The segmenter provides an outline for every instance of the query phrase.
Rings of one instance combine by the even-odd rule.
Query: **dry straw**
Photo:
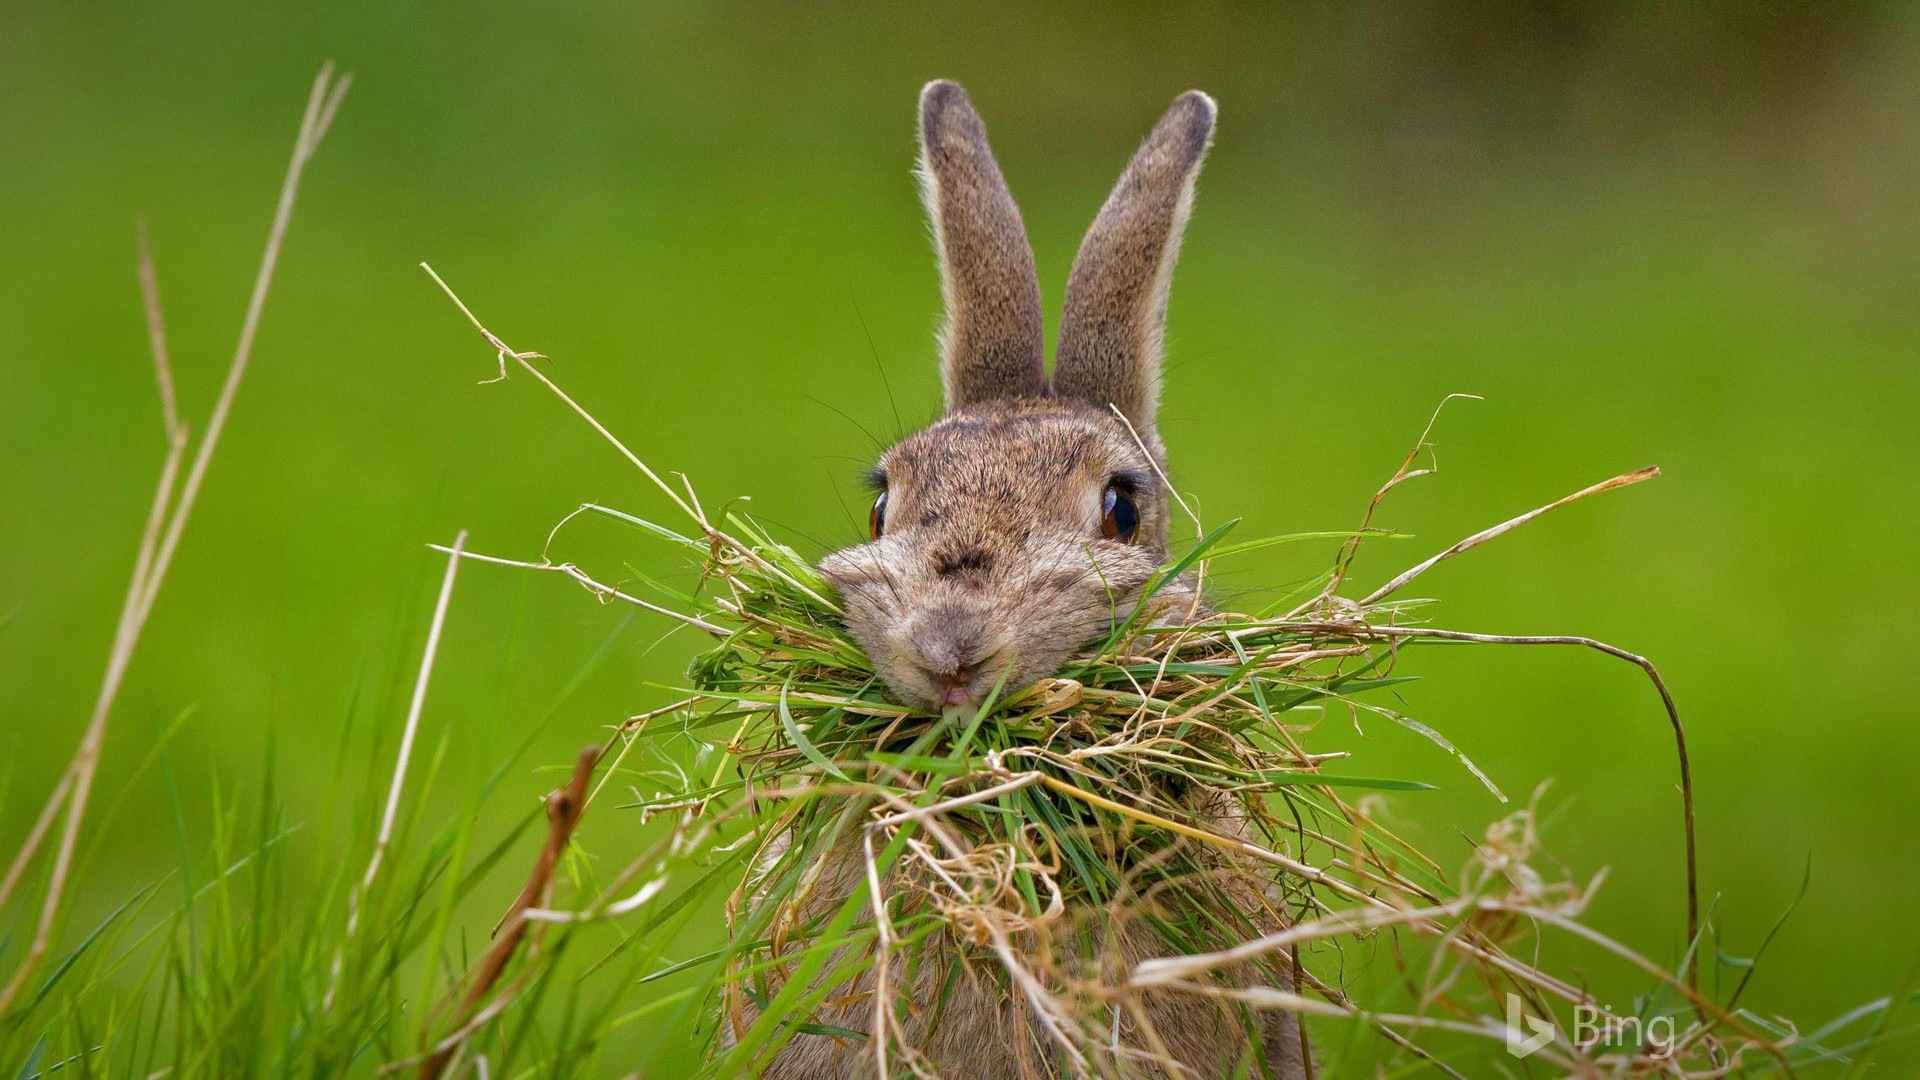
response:
[[[1179,993],[1357,1023],[1447,1075],[1462,1075],[1426,1048],[1435,1032],[1500,1043],[1512,1035],[1502,1006],[1510,994],[1538,1017],[1582,1008],[1601,1025],[1637,1019],[1610,1013],[1574,975],[1549,967],[1549,935],[1575,939],[1618,958],[1668,1001],[1673,1038],[1582,1046],[1563,1027],[1529,1062],[1584,1076],[1723,1076],[1760,1063],[1791,1072],[1792,1026],[1717,1002],[1701,991],[1691,778],[1680,715],[1658,671],[1645,658],[1588,637],[1487,635],[1432,627],[1400,592],[1429,569],[1571,502],[1656,477],[1653,467],[1614,477],[1470,536],[1353,601],[1342,590],[1380,499],[1417,469],[1426,436],[1376,495],[1319,589],[1265,611],[1214,614],[1170,625],[1150,597],[1056,678],[972,710],[923,713],[892,703],[845,629],[834,596],[805,559],[739,514],[710,518],[684,477],[678,488],[653,470],[533,363],[544,356],[508,347],[427,267],[499,358],[532,376],[620,451],[688,520],[674,528],[593,504],[581,510],[621,520],[681,550],[700,575],[696,589],[610,587],[571,563],[465,554],[464,558],[567,575],[604,601],[634,604],[709,634],[714,644],[691,664],[686,698],[630,720],[606,747],[616,767],[651,740],[678,734],[717,748],[629,804],[674,828],[585,911],[525,911],[525,917],[570,922],[629,913],[666,900],[672,883],[725,872],[741,879],[727,906],[731,945],[660,974],[701,967],[731,1038],[718,1046],[708,1076],[755,1071],[798,1034],[833,1038],[884,1076],[937,1074],[904,1033],[902,982],[934,934],[957,935],[1027,1010],[1035,1043],[1079,1075],[1133,1074],[1153,1062],[1110,1053],[1111,1026],[1124,1014],[1156,1041],[1139,1003],[1145,993]],[[1335,707],[1382,716],[1431,738],[1492,789],[1492,783],[1441,735],[1381,703],[1406,646],[1426,641],[1579,646],[1638,665],[1657,689],[1679,754],[1688,948],[1672,971],[1579,921],[1599,881],[1551,880],[1537,871],[1537,813],[1531,804],[1493,826],[1465,864],[1452,870],[1387,829],[1370,810],[1373,792],[1424,786],[1334,773],[1306,743],[1320,710]],[[1427,946],[1423,964],[1395,945],[1414,991],[1412,1008],[1383,1013],[1352,997],[1322,958],[1382,934]],[[1209,563],[1301,536],[1229,542],[1230,524],[1204,531],[1156,581],[1203,574]],[[1126,965],[1101,950],[1099,928],[1147,918],[1178,951]],[[865,884],[820,918],[823,855],[830,850],[863,852]],[[1285,897],[1284,928],[1266,933],[1232,896],[1238,878]],[[1251,838],[1224,835],[1192,815],[1196,794],[1227,802],[1253,825]]]
[[[167,448],[94,707],[77,749],[0,883],[0,909],[8,903],[57,817],[64,811],[65,821],[55,851],[33,936],[20,963],[0,993],[0,1015],[5,1015],[47,952],[58,921],[114,704],[159,592],[169,570],[251,360],[257,333],[306,167],[320,147],[351,81],[350,76],[335,77],[331,63],[324,65],[312,84],[231,361],[195,453],[188,463],[189,429],[179,413],[157,282],[144,228],[139,233],[138,268]]]

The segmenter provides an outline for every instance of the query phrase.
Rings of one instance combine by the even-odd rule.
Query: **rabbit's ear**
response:
[[[988,145],[983,124],[959,84],[937,80],[924,87],[920,103],[920,179],[938,255],[947,318],[940,336],[942,373],[948,412],[989,399],[1044,395],[1046,391],[1041,306],[1033,255],[1018,211]]]
[[[1150,447],[1158,446],[1152,431],[1160,381],[1159,366],[1168,291],[1182,233],[1189,215],[1195,181],[1211,138],[1217,109],[1211,97],[1192,90],[1177,99],[1130,162],[1084,240],[1075,261],[1066,294],[1053,385],[1055,395],[1119,407]]]

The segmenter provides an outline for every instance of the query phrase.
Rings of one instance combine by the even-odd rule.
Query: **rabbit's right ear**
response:
[[[1046,394],[1041,303],[1033,255],[1018,211],[988,145],[983,125],[960,85],[944,80],[926,84],[920,99],[920,180],[938,254],[946,314],[941,340],[941,368],[948,412],[987,400]]]

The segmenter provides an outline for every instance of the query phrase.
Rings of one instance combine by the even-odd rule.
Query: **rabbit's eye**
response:
[[[1110,485],[1103,495],[1103,516],[1101,527],[1103,537],[1131,544],[1136,538],[1139,521],[1138,510],[1131,498]]]
[[[886,510],[888,501],[888,493],[883,490],[877,497],[870,511],[870,535],[872,539],[879,539],[884,530]]]

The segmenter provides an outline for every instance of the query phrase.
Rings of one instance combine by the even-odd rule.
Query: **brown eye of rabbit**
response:
[[[1136,538],[1139,521],[1138,510],[1131,498],[1110,486],[1105,491],[1103,498],[1103,514],[1101,529],[1103,537],[1131,544]]]
[[[882,491],[876,499],[870,511],[870,537],[877,540],[882,534],[884,530],[886,509],[889,495],[886,491]]]

